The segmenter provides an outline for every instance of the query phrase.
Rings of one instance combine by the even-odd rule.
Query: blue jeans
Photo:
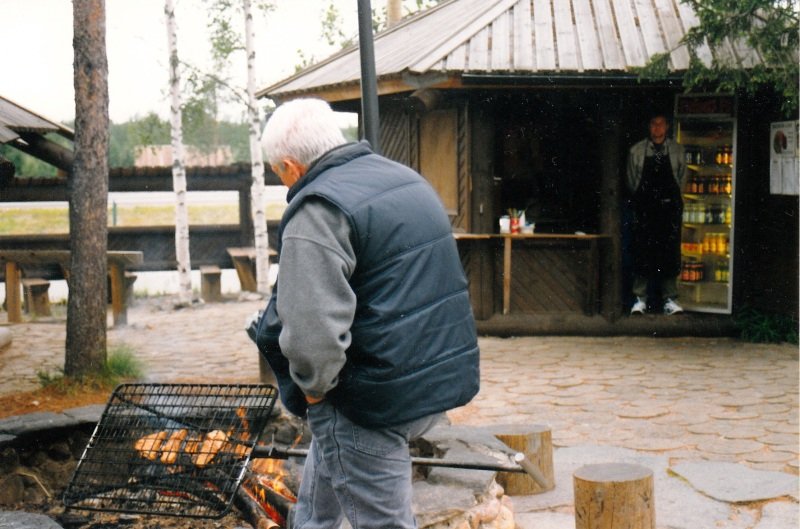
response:
[[[338,529],[346,516],[353,529],[392,528],[414,529],[416,525],[412,509],[411,463],[408,445],[409,441],[424,434],[441,418],[443,414],[436,414],[388,428],[369,429],[353,423],[324,400],[308,408],[308,421],[312,436],[312,443],[306,460],[297,503],[290,514],[289,527],[293,529]]]

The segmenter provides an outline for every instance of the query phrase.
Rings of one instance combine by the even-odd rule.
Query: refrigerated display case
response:
[[[733,266],[733,251],[734,201],[736,185],[736,135],[735,102],[734,96],[689,94],[676,97],[676,140],[685,147],[685,160],[688,168],[683,192],[684,204],[681,245],[682,265],[678,286],[681,303],[686,310],[700,312],[731,313]]]

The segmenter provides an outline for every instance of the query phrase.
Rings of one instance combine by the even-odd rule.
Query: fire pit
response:
[[[286,514],[294,501],[308,440],[301,422],[282,416],[276,421],[273,409],[277,395],[273,387],[254,385],[165,385],[137,384],[120,386],[111,397],[77,465],[63,496],[66,512],[55,517],[66,527],[112,528],[118,525],[133,526],[156,515],[160,527],[178,527],[166,517],[193,517],[192,527],[207,527],[202,519],[241,515],[256,528],[284,525]],[[453,444],[443,448],[441,432],[411,448],[415,467],[415,502],[421,527],[452,527],[455,519],[488,521],[513,519],[509,502],[493,479],[497,471],[522,471],[508,456],[508,447],[497,441],[490,451],[485,445],[473,453],[459,449],[442,458]],[[472,469],[496,471],[474,473]],[[463,431],[451,434],[463,438]],[[50,513],[53,509],[34,509]]]

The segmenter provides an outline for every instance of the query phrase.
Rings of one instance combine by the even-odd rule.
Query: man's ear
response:
[[[291,180],[293,184],[297,182],[307,171],[307,166],[290,158],[286,158],[281,161],[285,168],[287,178]]]
[[[300,163],[290,158],[282,158],[277,164],[273,164],[273,170],[279,177],[284,185],[291,187],[307,172],[307,166]]]

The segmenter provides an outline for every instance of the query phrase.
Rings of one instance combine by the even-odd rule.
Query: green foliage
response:
[[[108,352],[106,364],[100,372],[94,373],[89,373],[77,378],[66,377],[62,369],[58,369],[56,374],[41,370],[36,372],[40,385],[44,388],[52,388],[62,393],[76,393],[83,389],[89,388],[94,389],[101,389],[114,387],[124,380],[133,380],[141,378],[143,371],[143,367],[132,348],[126,345],[119,345]]]
[[[338,45],[341,50],[354,45],[358,42],[358,32],[347,34],[342,26],[342,22],[339,11],[333,1],[329,0],[321,19],[321,32],[326,42],[333,47]],[[372,28],[374,33],[378,33],[388,28],[387,9],[384,5],[379,9],[372,9]],[[404,6],[404,17],[437,5],[444,0],[414,0],[414,7]],[[300,62],[295,67],[295,73],[300,71],[316,63],[317,59],[313,55],[307,56],[303,50],[298,49],[297,54]]]
[[[231,146],[235,162],[248,162],[249,158],[248,124],[244,122],[218,121],[208,111],[206,104],[200,101],[191,100],[187,104],[183,116],[183,133],[184,143],[198,148],[204,152],[210,152],[221,146]],[[111,124],[109,154],[109,166],[114,167],[128,167],[133,166],[137,148],[152,145],[169,145],[171,141],[169,121],[160,118],[156,113],[151,113],[142,118],[135,118],[131,121],[119,124]]]
[[[689,29],[680,44],[686,45],[690,55],[690,65],[683,77],[684,87],[688,90],[714,90],[722,92],[743,92],[753,94],[765,86],[771,87],[783,97],[783,110],[788,114],[798,108],[798,85],[800,81],[798,54],[798,11],[794,0],[680,0],[693,9],[699,20],[699,25]],[[655,55],[645,67],[637,70],[642,78],[661,79],[669,74],[669,53]],[[737,49],[738,54],[743,46],[755,50],[761,61],[746,68],[742,67],[729,51],[732,43]],[[701,60],[701,51],[712,50],[712,60],[708,65]]]
[[[743,340],[759,343],[774,343],[787,342],[798,345],[798,321],[791,316],[778,314],[768,314],[751,307],[745,307],[735,315],[734,322]]]
[[[0,155],[13,163],[15,167],[15,177],[24,178],[56,177],[57,173],[57,169],[53,166],[47,163],[25,153],[7,144],[2,144],[0,147]]]

